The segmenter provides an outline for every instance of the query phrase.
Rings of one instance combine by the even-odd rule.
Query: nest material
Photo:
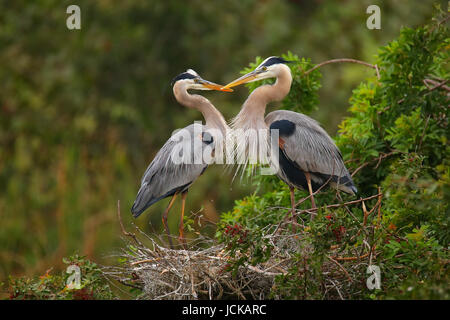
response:
[[[118,281],[123,284],[128,285],[142,289],[143,293],[139,299],[221,299],[234,297],[240,299],[268,299],[275,276],[281,272],[270,272],[251,266],[244,268],[239,268],[238,273],[234,275],[227,271],[228,262],[223,245],[214,245],[214,241],[203,239],[203,243],[211,245],[206,248],[197,248],[196,250],[170,249],[161,245],[151,238],[151,246],[145,246],[140,242],[132,243],[127,239],[127,248],[133,248],[133,252],[126,248],[119,256],[127,261],[123,265],[104,268],[104,273],[109,277]]]
[[[120,218],[120,208],[118,208],[119,219],[126,245],[118,255],[122,263],[116,266],[107,266],[103,270],[106,276],[125,285],[141,289],[142,293],[137,299],[244,299],[255,299],[282,298],[273,293],[276,276],[288,275],[291,268],[296,267],[304,272],[308,272],[307,259],[313,254],[314,248],[307,245],[301,245],[305,230],[299,227],[297,232],[292,232],[292,221],[284,220],[277,227],[272,226],[264,236],[272,247],[270,259],[255,266],[247,264],[239,267],[236,273],[229,272],[227,268],[230,262],[225,246],[212,239],[201,237],[190,243],[188,247],[193,249],[171,249],[162,245],[163,241],[158,241],[148,236],[136,227],[136,229],[146,240],[146,245],[134,234],[125,231]],[[324,299],[345,299],[347,288],[360,279],[376,254],[375,247],[364,241],[366,248],[354,252],[352,256],[343,257],[338,255],[339,245],[333,246],[322,266]],[[380,212],[382,194],[342,204],[330,205],[332,208],[363,202],[364,220],[361,231],[365,232],[367,218],[377,207]],[[378,197],[378,202],[368,213],[363,201]],[[305,257],[304,267],[295,266],[294,255]],[[296,214],[303,214],[301,210]]]

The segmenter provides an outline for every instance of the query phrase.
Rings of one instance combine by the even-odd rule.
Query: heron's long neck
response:
[[[281,69],[276,81],[274,85],[264,85],[259,87],[252,92],[244,103],[238,115],[232,120],[232,128],[249,129],[261,129],[268,128],[264,121],[264,118],[266,107],[269,102],[282,100],[289,92],[292,81],[292,77],[289,68],[284,65]]]
[[[200,95],[194,94],[190,94],[185,90],[177,90],[174,91],[176,99],[181,104],[187,107],[196,109],[201,112],[205,120],[206,126],[215,129],[219,129],[224,135],[229,127],[228,126],[222,114],[214,106],[209,100],[204,97]]]

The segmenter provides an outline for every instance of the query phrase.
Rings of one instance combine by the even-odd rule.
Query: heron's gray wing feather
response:
[[[141,180],[141,186],[132,208],[133,215],[137,216],[152,204],[161,199],[171,195],[177,191],[182,191],[195,181],[203,172],[207,166],[200,157],[200,163],[195,163],[182,160],[185,155],[190,159],[194,160],[194,154],[201,155],[204,145],[201,136],[195,136],[197,132],[194,129],[194,124],[182,129],[185,134],[184,138],[189,137],[192,139],[177,139],[180,135],[181,130],[170,138],[159,151],[146,170]],[[200,143],[193,143],[194,139],[200,139]],[[172,158],[175,154],[176,158]]]
[[[283,147],[285,155],[299,167],[302,171],[313,173],[318,173],[324,177],[335,176],[341,178],[346,177],[345,181],[352,180],[346,168],[339,150],[332,139],[320,125],[314,119],[302,114],[287,110],[278,110],[268,114],[265,120],[269,127],[273,122],[280,120],[287,120],[295,124],[295,130],[290,136],[280,136],[284,141]],[[319,176],[313,177],[319,180]],[[315,181],[321,183],[326,181]]]

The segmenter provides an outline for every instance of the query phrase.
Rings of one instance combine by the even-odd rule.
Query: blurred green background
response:
[[[116,202],[121,199],[124,223],[128,226],[133,219],[129,211],[139,187],[140,178],[152,158],[174,130],[201,119],[200,113],[182,107],[173,98],[170,82],[173,77],[188,68],[194,68],[203,78],[224,84],[238,76],[238,72],[257,56],[279,55],[289,50],[316,63],[335,58],[353,58],[371,62],[378,47],[395,38],[401,26],[418,26],[431,18],[434,1],[372,1],[269,0],[189,1],[157,0],[117,1],[3,0],[0,4],[0,283],[9,276],[42,274],[50,267],[62,267],[62,258],[75,252],[101,263],[120,246],[120,232],[116,216]],[[188,214],[195,213],[203,227],[206,221],[218,221],[221,212],[232,208],[233,201],[255,190],[250,182],[235,180],[220,167],[214,165],[192,186],[187,205]],[[312,114],[332,136],[345,115],[351,90],[374,70],[359,65],[340,64],[322,67],[323,81],[318,110]],[[230,94],[211,92],[204,93],[229,119],[237,113],[248,92],[243,87]],[[167,203],[166,199],[153,206],[134,222],[147,233],[162,233],[161,214]],[[366,9],[371,3],[381,6],[381,30],[368,30]],[[81,7],[81,30],[68,30],[66,7],[74,3]],[[176,233],[180,205],[177,201],[169,217],[170,228]]]

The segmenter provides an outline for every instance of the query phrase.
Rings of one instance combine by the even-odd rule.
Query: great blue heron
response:
[[[302,188],[309,191],[313,208],[316,208],[313,193],[328,182],[332,186],[347,193],[355,194],[357,190],[348,171],[345,166],[340,151],[328,134],[316,121],[306,115],[286,110],[278,110],[270,113],[264,118],[266,105],[272,101],[280,101],[289,93],[292,81],[291,69],[286,65],[287,61],[282,58],[273,56],[266,59],[253,71],[227,84],[224,88],[229,88],[246,83],[269,78],[276,78],[276,82],[272,85],[263,85],[254,90],[244,103],[239,113],[232,122],[231,127],[235,129],[253,130],[270,129],[279,129],[279,163],[277,175],[282,180],[290,187],[292,214],[294,214],[295,207],[294,188]]]
[[[202,79],[195,71],[190,69],[173,79],[173,92],[177,101],[184,106],[196,109],[201,112],[205,120],[205,125],[197,124],[192,124],[177,132],[164,144],[146,170],[141,180],[141,185],[131,211],[136,218],[150,206],[158,201],[167,197],[172,197],[166,209],[163,214],[162,221],[172,248],[172,242],[167,222],[167,216],[176,198],[180,193],[182,198],[181,217],[179,228],[179,240],[184,242],[183,229],[183,222],[186,196],[189,188],[196,179],[204,172],[208,165],[205,161],[203,152],[207,150],[214,153],[214,129],[224,134],[227,128],[227,124],[222,115],[212,104],[209,100],[200,95],[188,93],[188,89],[206,90],[233,91],[229,89],[221,89],[222,86]]]

